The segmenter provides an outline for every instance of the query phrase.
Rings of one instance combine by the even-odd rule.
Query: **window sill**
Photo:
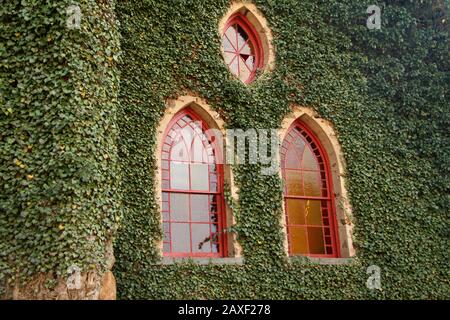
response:
[[[187,264],[191,263],[199,265],[244,265],[244,259],[240,257],[232,258],[194,258],[190,257],[184,258],[185,257],[180,258],[176,257],[163,257],[163,258],[160,264],[164,265],[183,264]]]
[[[353,258],[323,258],[307,257],[300,256],[296,257],[289,257],[289,262],[292,263],[308,264],[323,265],[351,265],[355,263],[357,259]]]

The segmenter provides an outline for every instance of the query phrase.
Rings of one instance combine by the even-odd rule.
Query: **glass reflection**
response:
[[[189,188],[189,167],[188,163],[186,163],[171,161],[170,166],[170,184],[172,189],[181,190],[188,190]]]
[[[210,219],[209,214],[209,199],[208,195],[191,195],[191,218],[193,222],[209,222]]]

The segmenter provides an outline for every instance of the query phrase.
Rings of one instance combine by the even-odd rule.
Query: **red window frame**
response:
[[[280,151],[281,155],[281,166],[284,185],[284,202],[288,243],[290,256],[300,255],[321,258],[336,258],[340,257],[339,237],[338,236],[336,212],[332,182],[332,178],[329,159],[325,150],[319,140],[306,124],[297,119],[288,130]],[[303,138],[305,143],[305,147],[309,147],[315,157],[316,162],[319,166],[319,173],[325,172],[326,188],[326,196],[323,195],[324,191],[322,189],[322,196],[318,197],[297,195],[297,196],[287,194],[286,175],[286,161],[286,157],[290,143],[287,141],[290,134],[296,129]],[[308,225],[306,221],[304,225],[300,224],[296,225],[289,223],[289,215],[287,201],[288,199],[311,200],[321,200],[322,223],[326,218],[329,226],[322,225],[322,232],[325,250],[325,254],[317,254],[309,253],[310,249],[309,244],[307,244],[308,250],[308,254],[294,254],[292,250],[290,234],[290,229],[295,226],[296,227],[300,226],[305,228],[318,226]],[[323,202],[326,202],[326,209],[327,215],[323,216]],[[327,244],[325,238],[328,237],[331,243]],[[329,229],[329,235],[326,236],[325,229]],[[322,159],[322,163],[318,161],[318,155]],[[305,238],[308,239],[308,233]],[[303,168],[299,171],[303,171]],[[329,251],[331,248],[332,252]]]
[[[263,67],[264,63],[264,52],[261,40],[255,28],[245,16],[240,13],[237,13],[230,17],[225,26],[222,38],[227,37],[226,33],[232,25],[236,25],[240,26],[249,37],[245,42],[252,42],[254,49],[254,56],[255,60],[253,68],[250,72],[250,77],[243,82],[248,84],[255,80],[257,70]],[[227,51],[223,48],[224,52],[235,53],[235,58],[231,60],[228,65],[228,69],[233,62],[236,57],[239,57],[239,53],[241,49],[246,45],[244,44],[241,48],[233,52],[231,51]],[[238,72],[240,72],[240,59],[238,59]],[[231,40],[229,39],[230,43],[232,44]],[[247,68],[249,67],[245,64]],[[237,31],[236,36],[237,38]]]
[[[226,221],[224,193],[224,182],[223,165],[221,161],[221,151],[209,136],[207,141],[214,151],[214,164],[216,169],[217,187],[216,191],[211,191],[210,179],[211,177],[210,164],[208,164],[208,181],[209,191],[197,190],[193,190],[191,185],[192,181],[190,167],[188,167],[189,177],[188,186],[189,184],[189,190],[172,189],[170,183],[171,179],[170,172],[170,165],[171,161],[179,161],[170,159],[171,149],[174,143],[168,135],[173,128],[178,125],[179,121],[186,116],[189,116],[193,122],[201,123],[203,133],[209,129],[207,123],[190,108],[187,107],[176,114],[169,123],[164,134],[161,158],[162,205],[163,225],[167,222],[169,229],[169,241],[163,240],[163,244],[169,244],[170,248],[169,252],[163,251],[163,255],[169,257],[226,257],[227,253],[227,238],[222,231],[226,225]],[[189,199],[189,221],[183,222],[189,225],[190,252],[174,252],[172,248],[172,225],[173,221],[170,215],[170,194],[188,194],[190,200],[192,195],[209,195],[208,200],[208,208],[210,209],[211,204],[216,205],[217,209],[217,223],[211,222],[211,212],[209,221],[210,229],[210,236],[216,234],[211,231],[211,225],[217,225],[216,242],[218,246],[217,252],[200,252],[193,252],[192,233],[192,224],[208,224],[201,222],[193,222],[191,214],[191,203]],[[211,196],[215,196],[216,202],[210,202]],[[168,214],[169,220],[164,219],[164,213]],[[165,200],[164,194],[168,194],[168,201]],[[194,163],[189,160],[189,164]],[[165,201],[168,205],[163,205]],[[166,160],[167,164],[163,165]],[[168,183],[169,187],[165,187]],[[204,245],[208,245],[207,241]],[[164,153],[168,154],[165,157]]]

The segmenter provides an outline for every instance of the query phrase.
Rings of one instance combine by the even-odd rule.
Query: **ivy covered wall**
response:
[[[76,2],[82,20],[75,17],[77,9],[68,10],[74,1],[0,0],[0,284],[0,291],[4,291],[6,280],[10,285],[16,275],[20,275],[24,282],[44,274],[49,287],[56,284],[58,275],[67,277],[67,269],[73,266],[85,271],[101,271],[105,266],[105,250],[107,242],[112,240],[120,214],[118,185],[121,178],[117,160],[117,133],[116,116],[118,85],[117,59],[119,52],[119,35],[112,1],[81,0]]]
[[[254,2],[267,19],[274,36],[276,55],[276,69],[247,86],[231,76],[222,60],[218,24],[230,5],[228,0],[183,0],[161,1],[119,1],[116,9],[121,25],[123,55],[118,123],[119,129],[119,156],[123,175],[122,186],[124,217],[115,246],[118,291],[121,298],[162,299],[185,298],[191,299],[244,298],[310,299],[325,298],[448,298],[448,216],[449,212],[448,183],[449,152],[448,4],[441,1],[377,1],[383,9],[382,30],[368,30],[366,26],[367,10],[372,1],[260,0]],[[281,182],[278,176],[262,176],[257,165],[244,165],[234,168],[236,184],[239,188],[239,207],[234,212],[237,222],[238,241],[243,246],[244,265],[198,265],[191,263],[162,265],[157,243],[161,238],[160,215],[155,196],[155,147],[156,130],[168,100],[187,93],[199,95],[221,113],[229,128],[277,128],[293,104],[308,106],[333,123],[343,148],[348,166],[347,182],[354,211],[356,258],[351,265],[319,265],[287,259],[283,250],[283,231],[279,224],[282,199]],[[382,271],[382,290],[368,290],[366,268],[376,264]]]
[[[314,299],[321,298],[449,298],[448,238],[450,145],[449,140],[449,117],[448,0],[361,1],[357,0],[258,0],[254,2],[265,16],[274,36],[276,68],[247,87],[231,76],[221,58],[218,23],[231,3],[227,0],[116,1],[106,0],[0,0],[0,295],[17,274],[25,280],[40,273],[62,275],[74,264],[87,271],[105,268],[105,247],[114,238],[119,299],[236,298]],[[347,185],[354,211],[356,259],[351,265],[318,265],[301,260],[288,260],[283,250],[283,231],[279,224],[282,197],[281,182],[277,176],[261,176],[257,165],[245,165],[234,168],[240,203],[235,212],[238,236],[245,260],[243,265],[163,265],[156,244],[161,238],[160,216],[154,191],[156,128],[165,109],[167,99],[194,92],[222,114],[229,128],[277,128],[293,104],[308,106],[333,123],[347,160]],[[367,8],[374,3],[382,7],[382,30],[367,30]],[[78,3],[83,15],[81,29],[67,29],[67,6]],[[381,290],[368,290],[366,268],[372,264],[381,267]],[[119,48],[123,55],[118,66]]]

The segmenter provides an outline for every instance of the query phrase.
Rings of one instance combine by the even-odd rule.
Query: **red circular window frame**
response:
[[[222,38],[224,37],[226,32],[232,25],[236,24],[240,26],[246,33],[248,35],[249,39],[253,45],[255,52],[254,56],[255,60],[254,66],[248,79],[244,83],[248,84],[254,81],[256,76],[257,70],[262,68],[264,65],[264,52],[261,40],[255,28],[245,16],[240,13],[237,13],[230,17],[225,26],[222,36]],[[228,64],[227,66],[229,69],[230,67]]]

